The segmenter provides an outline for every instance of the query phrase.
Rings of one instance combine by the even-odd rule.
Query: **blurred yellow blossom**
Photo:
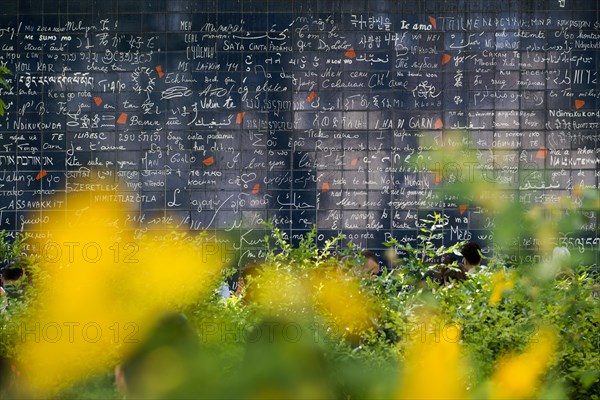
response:
[[[522,354],[508,356],[500,360],[494,373],[491,380],[491,386],[490,399],[516,399],[531,398],[535,396],[540,386],[540,381],[553,358],[556,347],[557,340],[554,334],[549,330],[543,329],[536,336],[534,341],[530,344]]]
[[[346,270],[337,268],[320,272],[316,272],[312,275],[312,279],[314,291],[314,297],[317,309],[323,311],[325,315],[332,323],[337,324],[340,329],[352,334],[357,333],[366,329],[372,325],[373,310],[371,300],[366,293],[362,291],[358,279]]]
[[[423,329],[429,329],[411,337],[408,345],[399,387],[396,394],[396,398],[401,399],[461,399],[467,397],[467,364],[462,353],[459,341],[459,334],[456,326],[452,324],[452,330],[457,332],[445,334],[449,327],[437,322],[433,315],[422,317],[417,325]]]
[[[108,200],[116,197],[114,193],[93,192],[70,195],[65,198],[68,210],[52,210],[37,229],[51,233],[36,243],[41,256],[42,277],[35,283],[39,294],[28,318],[22,322],[17,352],[20,356],[20,366],[33,394],[49,394],[86,376],[115,364],[124,349],[140,340],[155,317],[171,307],[191,303],[207,292],[221,269],[221,261],[215,251],[208,254],[189,241],[164,241],[150,235],[135,241],[133,237],[134,227],[125,225],[128,215],[123,203]]]
[[[489,301],[490,304],[498,304],[502,298],[505,291],[509,290],[514,288],[515,280],[514,274],[499,271],[495,273],[492,277],[492,282],[493,286]]]

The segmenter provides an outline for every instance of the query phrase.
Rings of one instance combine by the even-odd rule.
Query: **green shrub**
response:
[[[537,393],[538,398],[565,396],[575,399],[597,399],[600,392],[600,308],[598,300],[599,285],[585,268],[569,270],[554,277],[540,274],[537,266],[508,266],[499,258],[486,259],[487,269],[471,276],[465,281],[441,285],[431,278],[431,271],[441,267],[437,261],[441,255],[456,252],[462,242],[448,247],[440,245],[442,228],[446,225],[445,216],[433,213],[432,218],[424,221],[416,248],[391,240],[387,244],[394,253],[404,253],[394,261],[394,267],[372,280],[354,272],[355,263],[361,263],[357,248],[350,243],[343,247],[344,236],[332,238],[321,248],[317,247],[315,231],[311,231],[295,247],[288,242],[282,232],[269,224],[264,243],[263,271],[272,271],[279,280],[277,289],[285,301],[268,304],[253,301],[242,292],[224,300],[216,291],[211,297],[183,310],[198,335],[203,350],[201,358],[210,361],[210,367],[200,362],[199,371],[215,368],[226,372],[201,388],[195,382],[185,389],[212,395],[216,393],[234,396],[258,395],[269,385],[296,391],[311,386],[315,392],[292,392],[350,398],[394,397],[411,338],[433,334],[445,341],[444,329],[456,326],[460,331],[460,345],[469,360],[467,374],[470,393],[473,398],[487,398],[490,382],[502,359],[508,355],[525,351],[541,329],[556,333],[558,343],[549,369],[543,376],[543,385]],[[332,290],[331,286],[320,286],[312,277],[338,270],[360,283],[355,295],[368,299],[372,322],[367,328],[353,332],[331,322],[331,312],[317,311],[315,303],[307,300]],[[256,343],[251,338],[257,328],[275,321],[280,325],[293,324],[304,334],[298,342],[282,342],[273,347],[264,342]],[[67,398],[81,389],[88,398],[100,393],[107,396],[117,395],[107,370],[105,375],[94,377],[58,396]],[[1,317],[5,329],[8,319],[26,316],[26,303],[36,294],[33,290],[14,311]],[[23,242],[0,241],[7,256],[20,254]],[[424,312],[432,312],[436,315],[423,332],[419,317]],[[2,336],[2,351],[10,353],[10,334]],[[249,278],[247,290],[266,283],[258,279]],[[317,368],[318,374],[305,374],[304,368]],[[288,296],[290,291],[298,291],[300,298]],[[255,358],[257,351],[272,356]],[[277,384],[268,379],[271,375],[279,377]]]

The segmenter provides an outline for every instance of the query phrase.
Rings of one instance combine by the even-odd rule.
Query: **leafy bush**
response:
[[[498,258],[486,259],[487,269],[471,276],[465,281],[441,285],[432,278],[432,271],[442,267],[438,260],[444,254],[456,252],[461,243],[448,247],[437,244],[446,220],[442,214],[433,214],[423,225],[417,248],[391,240],[387,244],[392,252],[403,256],[392,260],[394,266],[373,279],[360,272],[360,251],[350,243],[343,247],[344,236],[333,237],[320,249],[316,244],[314,229],[295,247],[288,242],[281,231],[270,225],[264,240],[265,258],[252,274],[245,275],[246,282],[239,292],[224,300],[215,288],[212,295],[182,309],[198,336],[201,350],[190,353],[195,371],[173,391],[159,392],[156,397],[169,397],[175,395],[251,397],[263,396],[340,397],[351,398],[435,396],[478,398],[567,397],[577,399],[597,399],[600,392],[600,308],[598,300],[599,284],[585,269],[560,269],[557,275],[542,274],[543,266],[526,265],[509,267]],[[83,390],[85,396],[117,396],[109,370],[57,395],[66,398]],[[430,392],[431,385],[413,383],[439,381],[443,392]],[[3,350],[8,348],[10,334],[2,337]]]

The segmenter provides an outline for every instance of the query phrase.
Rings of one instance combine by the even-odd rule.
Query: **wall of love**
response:
[[[396,1],[224,1],[108,0],[48,1],[4,0],[0,10],[0,64],[10,69],[10,89],[0,89],[0,97],[8,106],[0,125],[0,226],[10,231],[28,231],[46,217],[45,210],[68,207],[52,195],[94,189],[116,191],[97,195],[96,201],[116,200],[132,205],[131,220],[144,222],[145,229],[161,221],[194,230],[239,232],[237,243],[252,247],[263,234],[262,222],[270,219],[296,241],[316,224],[320,241],[342,232],[366,249],[383,249],[381,243],[391,236],[407,243],[416,239],[419,219],[436,209],[451,217],[445,238],[450,242],[469,239],[488,244],[495,217],[474,203],[436,194],[442,183],[479,174],[506,186],[505,196],[528,204],[557,201],[560,196],[570,196],[578,187],[598,189],[598,121],[600,25],[597,2],[586,0],[469,0],[455,2],[410,0]],[[430,153],[447,145],[453,131],[465,132],[462,145],[474,150],[478,161],[441,165],[428,162]],[[586,223],[581,226],[583,239],[576,244],[562,240],[569,247],[598,248],[597,213],[582,210]],[[528,246],[527,237],[516,245]]]

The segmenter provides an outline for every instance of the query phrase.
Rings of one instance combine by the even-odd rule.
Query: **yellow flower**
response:
[[[441,324],[436,324],[433,318],[424,318],[422,323],[417,325],[424,329],[433,328],[434,332],[423,332],[417,335],[413,335],[406,351],[406,356],[402,375],[400,380],[401,384],[396,394],[396,398],[401,399],[461,399],[467,396],[466,386],[467,366],[462,354],[457,332],[445,333],[448,329]],[[455,325],[451,329],[456,330]]]
[[[509,290],[514,288],[515,279],[514,274],[509,274],[502,272],[496,272],[492,277],[492,281],[493,287],[491,295],[490,294],[489,304],[498,304],[502,298],[505,291]]]
[[[523,353],[519,355],[511,355],[506,357],[499,361],[496,370],[492,376],[490,398],[493,399],[520,399],[534,397],[538,390],[540,385],[540,380],[547,369],[553,357],[556,346],[556,338],[554,334],[548,330],[542,330],[537,336],[535,342],[531,343]]]
[[[372,303],[368,296],[361,290],[360,285],[356,278],[347,271],[339,269],[335,269],[322,273],[315,273],[312,277],[316,307],[321,310],[330,321],[338,326],[339,330],[354,334],[364,330],[371,326],[373,313]]]
[[[123,225],[127,218],[127,211],[121,203],[93,201],[108,193],[81,193],[66,198],[70,211],[50,211],[44,229],[50,232],[48,239],[37,243],[41,256],[42,277],[36,285],[39,295],[28,319],[22,322],[17,352],[20,356],[20,367],[34,394],[47,395],[86,376],[114,365],[126,347],[140,341],[156,316],[172,307],[189,304],[208,292],[221,269],[218,252],[197,246],[190,241],[166,241],[150,236],[135,240],[132,235],[135,227]]]

